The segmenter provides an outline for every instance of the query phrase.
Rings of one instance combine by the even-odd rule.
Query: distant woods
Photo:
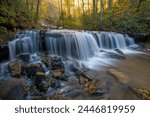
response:
[[[0,0],[0,26],[11,27],[28,27],[32,28],[38,26],[50,27],[53,28],[60,27],[72,29],[76,29],[97,30],[104,30],[122,32],[140,32],[142,33],[149,32],[150,12],[149,14],[150,8],[150,1],[148,0]]]

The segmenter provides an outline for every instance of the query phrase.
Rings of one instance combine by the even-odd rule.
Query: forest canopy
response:
[[[21,28],[25,28],[42,27],[40,26],[47,27],[55,28],[60,27],[70,29],[76,29],[95,30],[99,30],[112,31],[121,32],[140,33],[144,33],[148,34],[150,31],[149,26],[150,28],[150,0],[0,0],[0,26],[7,27],[7,29]]]

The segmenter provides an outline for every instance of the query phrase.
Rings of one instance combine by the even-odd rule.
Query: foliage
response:
[[[2,26],[12,29],[10,28],[17,27],[25,27],[25,28],[29,27],[33,27],[33,26],[37,20],[38,17],[39,21],[39,26],[40,24],[42,22],[44,22],[48,28],[50,25],[61,26],[64,28],[73,29],[99,30],[114,31],[121,32],[140,33],[149,34],[150,32],[150,28],[149,30],[150,24],[150,1],[148,0],[14,0],[16,1],[10,0],[0,0],[0,26]],[[38,8],[39,12],[37,14],[37,10]],[[39,17],[36,16],[38,15]]]

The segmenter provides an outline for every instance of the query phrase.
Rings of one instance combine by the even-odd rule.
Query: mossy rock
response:
[[[145,89],[135,89],[139,96],[140,98],[141,96],[143,100],[144,99],[150,100],[150,91]]]
[[[9,69],[12,77],[16,77],[17,78],[21,76],[21,62],[17,60],[10,62],[8,66]]]

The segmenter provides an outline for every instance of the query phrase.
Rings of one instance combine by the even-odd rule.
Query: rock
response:
[[[126,84],[129,82],[129,79],[127,75],[119,71],[114,69],[110,69],[109,72],[110,73],[121,83]]]
[[[135,89],[135,90],[137,93],[138,97],[142,97],[140,98],[145,99],[150,100],[150,91],[145,89]]]
[[[86,90],[91,94],[93,94],[97,92],[96,82],[92,81],[88,81],[86,85]]]
[[[40,94],[39,93],[39,91],[38,91],[36,86],[34,85],[30,85],[32,86],[26,87],[26,94],[31,96],[36,95]]]
[[[60,86],[60,84],[56,81],[58,80],[53,79],[52,77],[49,81],[50,86],[53,88],[59,88]]]
[[[105,54],[107,58],[118,59],[125,59],[125,56],[124,55],[112,52],[106,52]]]
[[[108,51],[102,50],[98,51],[101,52],[106,52]]]
[[[54,69],[56,70],[52,70],[52,77],[56,79],[62,80],[66,80],[66,77],[65,77],[63,69]]]
[[[42,83],[42,81],[46,80],[46,77],[44,73],[42,72],[36,72],[35,80],[35,84],[38,85],[41,83]]]
[[[116,49],[113,50],[122,55],[124,55],[123,51],[119,50],[121,49],[116,48]]]
[[[25,95],[24,88],[26,85],[27,85],[25,79],[21,78],[21,79],[10,78],[6,78],[2,80],[0,80],[0,98],[3,99],[15,100],[24,99],[24,93]]]
[[[48,91],[49,86],[48,82],[44,81],[41,82],[41,83],[37,85],[37,89],[41,92],[45,92]]]
[[[30,58],[30,54],[28,53],[23,53],[21,54],[20,54],[19,58],[24,61],[27,62],[29,62]]]
[[[41,92],[46,92],[48,90],[49,84],[49,83],[46,78],[45,74],[41,72],[37,72],[36,74],[35,81],[35,85],[36,85],[38,90]]]
[[[64,65],[61,58],[57,57],[53,57],[52,60],[51,67],[52,71],[53,69],[64,68]]]
[[[47,55],[46,55],[42,57],[42,62],[48,67],[52,66],[51,65],[51,57]]]
[[[27,75],[27,77],[31,78],[35,78],[37,72],[44,72],[43,68],[41,66],[37,64],[27,64],[27,65],[22,67],[22,73],[23,75]]]
[[[16,77],[17,78],[21,76],[21,61],[17,60],[16,60],[14,61],[13,61],[8,64],[8,68],[10,72],[12,77]]]

